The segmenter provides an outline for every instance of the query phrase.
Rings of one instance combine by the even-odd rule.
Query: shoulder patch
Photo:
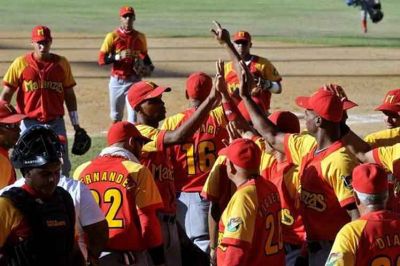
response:
[[[353,188],[351,184],[352,178],[351,176],[343,176],[345,175],[341,176],[341,178],[346,188],[347,188],[351,190],[353,190]]]
[[[231,218],[228,223],[227,226],[227,230],[230,232],[235,232],[239,230],[241,224],[243,224],[243,222],[241,218],[239,217],[234,217],[236,218]]]
[[[343,261],[343,254],[341,253],[331,253],[328,258],[326,264],[326,266],[330,266],[339,265],[337,264],[341,261]]]

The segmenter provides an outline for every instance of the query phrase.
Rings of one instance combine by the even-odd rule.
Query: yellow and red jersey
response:
[[[163,143],[166,130],[162,130],[143,124],[135,124],[136,127],[142,135],[153,140],[143,146],[140,162],[150,170],[160,193],[162,198],[164,207],[160,211],[164,213],[175,214],[176,212],[176,191],[174,183],[174,175],[172,163],[170,159],[169,150],[164,147]]]
[[[384,210],[381,211],[371,212],[361,217],[357,220],[347,224],[339,231],[332,248],[326,265],[344,266],[384,265],[398,265],[400,258],[400,215]]]
[[[225,116],[221,107],[212,110],[207,118],[193,136],[187,139],[184,144],[176,145],[169,147],[173,161],[175,177],[175,184],[177,191],[192,192],[201,192],[202,188],[211,169],[217,157],[218,152],[223,146],[222,139],[227,138],[227,132],[224,127],[226,124]],[[164,130],[174,130],[183,124],[195,111],[194,107],[183,112],[170,117],[166,118],[161,128]]]
[[[154,212],[163,207],[162,200],[156,185],[150,172],[147,168],[140,164],[130,161],[123,157],[105,155],[107,156],[100,156],[91,161],[79,166],[74,173],[74,179],[79,180],[89,187],[95,199],[106,216],[109,227],[109,240],[107,245],[107,249],[112,250],[124,250],[139,251],[162,244],[161,235],[148,240],[144,236],[143,220],[148,212]],[[159,228],[154,228],[153,230],[161,232]]]
[[[28,118],[36,119],[42,122],[48,122],[64,115],[64,96],[65,90],[73,88],[76,84],[72,74],[70,65],[65,57],[52,54],[49,61],[39,61],[34,58],[33,53],[30,53],[15,59],[4,76],[3,81],[4,85],[17,92],[16,102],[16,106],[20,113],[26,114]]]
[[[285,261],[285,257],[283,247],[281,225],[281,207],[278,192],[275,186],[270,182],[259,177],[249,180],[239,187],[229,202],[221,217],[219,225],[219,236],[217,254],[218,265],[224,265],[231,259],[226,256],[229,247],[238,247],[246,250],[247,262],[243,265],[284,265]]]
[[[252,56],[251,60],[248,66],[251,72],[254,75],[261,78],[272,81],[281,82],[282,78],[276,69],[268,59],[253,55]],[[225,78],[227,85],[229,94],[231,94],[238,90],[240,83],[232,62],[228,62],[225,66]],[[267,110],[270,108],[270,104],[271,94],[269,91],[263,91],[261,96],[264,109]]]
[[[386,146],[391,146],[396,144],[400,142],[400,126],[395,128],[382,130],[377,132],[372,133],[364,137],[364,141],[368,143],[371,147],[372,148],[376,148]]]
[[[15,171],[10,161],[8,152],[9,151],[0,146],[0,189],[1,189],[9,185],[10,185],[16,181],[16,176]]]
[[[98,61],[99,65],[104,65],[105,63],[104,59],[106,55],[111,54],[118,54],[122,53],[126,54],[126,58],[119,61],[114,62],[112,67],[111,74],[118,77],[125,79],[130,76],[135,75],[133,68],[135,60],[137,57],[144,58],[147,54],[147,43],[145,35],[139,31],[133,30],[130,32],[125,32],[119,28],[112,32],[107,34],[104,40],[100,50]]]
[[[388,173],[389,177],[389,199],[387,203],[387,208],[397,213],[400,213],[400,143],[392,146],[385,146],[373,149],[372,151],[373,157],[376,163],[384,167]]]
[[[354,155],[349,152],[339,140],[335,142],[325,149],[318,152],[316,150],[317,146],[310,140],[308,135],[287,134],[284,141],[287,158],[289,163],[296,163],[301,159],[299,174],[301,182],[301,213],[306,230],[308,239],[313,240],[334,240],[337,233],[343,225],[351,220],[345,208],[348,204],[352,204],[355,201],[351,187],[351,177],[352,171],[358,162]]]

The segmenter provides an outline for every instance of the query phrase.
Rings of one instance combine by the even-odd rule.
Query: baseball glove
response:
[[[82,155],[84,154],[90,149],[91,145],[91,138],[83,128],[78,128],[75,133],[74,140],[72,148],[72,153],[76,155]]]
[[[137,75],[141,77],[145,77],[150,76],[153,70],[154,70],[154,67],[151,63],[150,65],[145,63],[143,59],[139,58],[136,58],[134,64],[133,68]]]

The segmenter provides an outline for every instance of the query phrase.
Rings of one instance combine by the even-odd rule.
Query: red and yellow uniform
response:
[[[383,266],[398,265],[400,258],[400,215],[384,210],[369,213],[361,217],[357,220],[347,224],[340,230],[336,238],[326,265],[349,266],[379,265]]]
[[[384,167],[388,174],[393,176],[389,180],[389,199],[387,203],[387,208],[397,213],[400,213],[400,144],[395,144],[397,145],[376,148],[372,150],[373,156],[376,163]]]
[[[226,123],[225,117],[221,106],[210,112],[209,116],[192,137],[183,144],[177,145],[171,147],[171,155],[174,160],[175,184],[177,191],[192,192],[201,192],[203,186],[206,180],[207,176],[215,161],[219,150],[224,147],[222,139],[227,138],[227,133],[224,127]],[[184,123],[196,110],[192,108],[170,117],[166,118],[162,127],[163,130],[174,130]]]
[[[147,43],[145,35],[139,31],[133,30],[129,32],[125,32],[120,27],[112,32],[108,33],[105,38],[101,47],[98,60],[99,65],[105,65],[105,56],[109,54],[120,54],[122,53],[126,55],[126,57],[119,61],[114,62],[110,75],[125,79],[136,74],[133,69],[135,59],[139,57],[143,59],[147,54]]]
[[[251,72],[256,76],[267,80],[279,82],[283,79],[282,78],[276,69],[269,60],[252,54],[251,60],[248,66]],[[228,90],[231,94],[236,91],[239,87],[239,80],[235,70],[232,62],[228,62],[225,66],[225,78],[228,88]],[[267,91],[263,91],[262,96],[264,107],[267,111],[270,107],[271,92]]]
[[[107,249],[112,250],[140,251],[160,245],[162,241],[160,226],[155,215],[156,211],[163,206],[161,197],[157,189],[157,187],[149,170],[140,164],[128,160],[124,157],[107,155],[97,157],[97,158],[78,167],[74,174],[74,178],[81,181],[90,188],[95,199],[99,204],[101,208],[106,215],[109,227],[109,240],[107,245]],[[152,228],[149,223],[150,218],[153,225],[159,225]]]
[[[34,57],[32,52],[23,56],[16,58],[7,71],[3,78],[4,85],[17,92],[17,96],[16,101],[18,110],[29,118],[35,119],[41,122],[47,122],[63,116],[64,114],[64,95],[65,91],[74,87],[76,83],[72,75],[70,66],[66,58],[52,53],[50,61],[37,61]]]
[[[284,141],[287,158],[289,163],[300,165],[301,195],[301,212],[303,220],[307,233],[307,239],[315,241],[324,240],[334,240],[337,233],[343,225],[351,220],[344,207],[355,202],[350,184],[350,179],[353,168],[357,165],[357,161],[353,154],[348,151],[340,141],[333,142],[327,149],[316,151],[315,139],[309,135],[305,135],[287,134]]]
[[[169,151],[163,146],[163,140],[166,131],[157,129],[147,125],[139,124],[135,124],[136,127],[142,135],[153,140],[143,146],[140,162],[150,170],[163,200],[164,207],[159,211],[161,212],[171,214],[176,214],[176,192],[174,182],[174,176],[172,163],[170,159]]]
[[[390,146],[395,145],[395,144],[400,142],[400,127],[396,127],[398,128],[387,129],[372,133],[364,137],[364,141],[368,143],[372,148],[374,148],[386,146]]]
[[[3,247],[6,242],[11,238],[11,242],[16,242],[19,237],[27,237],[30,233],[21,213],[18,209],[16,209],[10,200],[4,197],[0,197],[0,248]]]
[[[278,192],[273,184],[259,177],[258,178],[249,180],[239,187],[233,196],[223,213],[219,225],[219,237],[217,253],[217,259],[218,265],[285,265],[285,259],[281,231],[281,216],[280,212],[281,208]]]
[[[16,176],[15,171],[12,165],[11,164],[8,153],[8,150],[7,150],[2,147],[0,147],[0,189],[4,188],[5,186],[10,185],[16,181]]]

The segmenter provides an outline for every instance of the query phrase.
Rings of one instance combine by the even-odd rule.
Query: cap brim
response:
[[[348,110],[354,107],[355,107],[359,105],[349,100],[345,100],[343,103],[343,110]]]
[[[158,97],[158,96],[162,95],[162,93],[171,91],[171,88],[167,87],[157,87],[156,89],[152,90],[145,96],[143,100],[145,100]]]
[[[400,105],[386,104],[382,104],[376,108],[375,107],[375,111],[386,111],[399,113],[400,111]]]
[[[249,42],[250,40],[246,38],[242,37],[238,37],[240,38],[236,38],[235,37],[234,42],[239,41],[245,41]]]
[[[17,123],[24,119],[25,117],[26,119],[26,115],[20,114],[14,114],[12,115],[11,115],[5,118],[0,119],[0,123],[8,124],[12,124]]]
[[[304,96],[300,96],[295,99],[296,104],[301,107],[307,109],[312,109],[309,105],[309,98],[311,97]]]

